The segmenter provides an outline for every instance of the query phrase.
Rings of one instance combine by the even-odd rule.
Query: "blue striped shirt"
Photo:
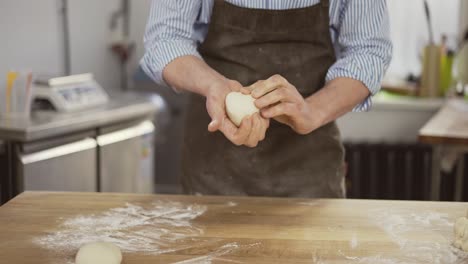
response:
[[[390,63],[392,52],[392,46],[389,34],[389,19],[385,0],[330,0],[330,31],[337,55],[337,61],[329,70],[326,77],[327,82],[339,77],[346,77],[358,80],[365,84],[373,96],[380,90],[380,83]],[[196,49],[203,42],[208,30],[214,0],[153,0],[144,39],[146,52],[141,61],[142,69],[157,83],[163,84],[162,72],[165,66],[177,57],[188,55],[192,55],[202,58]],[[321,0],[226,0],[235,5],[248,8],[281,10],[307,7],[313,5],[318,4]],[[371,105],[371,97],[355,107],[354,111],[367,111]]]

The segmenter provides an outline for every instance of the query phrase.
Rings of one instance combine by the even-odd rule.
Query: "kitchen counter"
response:
[[[434,201],[440,199],[441,171],[449,172],[457,165],[456,171],[454,201],[462,201],[463,189],[465,178],[465,167],[463,155],[468,154],[468,104],[466,100],[462,99],[450,99],[444,105],[419,131],[419,141],[426,144],[430,144],[433,146],[432,157],[431,178],[431,197]]]
[[[0,117],[0,139],[3,143],[0,147],[0,205],[25,190],[74,191],[81,192],[104,191],[153,193],[154,171],[154,148],[155,128],[161,113],[165,112],[165,102],[158,94],[146,95],[139,93],[111,93],[109,103],[82,111],[63,113],[52,111],[34,111],[29,119]]]
[[[69,113],[58,113],[51,111],[43,111],[33,112],[30,119],[23,119],[19,118],[11,119],[4,117],[0,117],[0,139],[6,141],[14,141],[23,142],[37,140],[84,130],[92,128],[100,127],[135,118],[152,116],[156,112],[162,107],[163,101],[158,95],[151,95],[151,98],[146,98],[140,95],[132,94],[117,94],[110,97],[110,101],[105,105],[84,111]]]
[[[381,92],[373,97],[372,109],[368,112],[351,112],[338,119],[337,123],[341,131],[342,137],[345,142],[365,142],[380,143],[384,142],[389,143],[416,143],[418,138],[418,130],[445,104],[445,99],[441,98],[433,99],[394,95],[386,92]],[[372,129],[369,128],[369,124],[372,124]]]
[[[295,199],[233,197],[173,196],[122,194],[25,192],[0,208],[0,256],[4,263],[71,263],[79,247],[84,243],[98,240],[109,241],[118,245],[123,250],[123,263],[296,263],[467,263],[467,255],[452,247],[454,220],[466,213],[468,203],[416,202],[363,200]]]
[[[425,125],[419,132],[419,141],[430,144],[451,144],[468,145],[468,102],[462,99],[452,99],[446,103],[434,117],[428,122]]]

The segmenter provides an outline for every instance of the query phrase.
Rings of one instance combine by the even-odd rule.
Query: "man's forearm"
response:
[[[166,66],[163,71],[163,77],[167,84],[178,90],[182,90],[191,92],[206,96],[208,92],[208,90],[213,84],[226,81],[226,78],[214,70],[201,59],[197,57],[188,55],[177,58]]]
[[[352,110],[357,105],[367,98],[370,94],[368,89],[362,82],[349,78],[338,78],[329,82],[324,88],[307,98],[305,99],[309,105],[311,110],[315,112],[314,116],[316,116],[314,123],[314,130],[328,123],[333,121]]]

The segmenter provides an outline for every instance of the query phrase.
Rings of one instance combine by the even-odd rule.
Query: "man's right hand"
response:
[[[195,56],[188,55],[186,56],[178,57],[166,66],[163,71],[163,77],[167,84],[179,91],[187,91],[199,94],[206,97],[206,105],[208,113],[212,120],[208,127],[209,132],[221,131],[232,143],[239,146],[244,145],[250,147],[256,147],[258,142],[264,139],[266,131],[269,125],[269,119],[262,118],[258,113],[252,116],[244,119],[239,128],[234,125],[226,115],[225,106],[225,99],[227,94],[232,91],[241,91],[245,93],[250,93],[250,91],[243,89],[241,83],[227,79],[207,65],[204,61]]]
[[[266,131],[269,126],[269,120],[262,117],[257,113],[249,117],[243,119],[240,127],[236,127],[227,116],[225,108],[225,99],[228,93],[233,91],[249,93],[239,82],[231,80],[226,80],[215,83],[207,90],[206,99],[207,99],[206,104],[207,110],[212,120],[208,126],[208,131],[213,132],[219,131],[224,134],[226,138],[234,144],[238,146],[244,145],[250,147],[256,147],[265,137]]]

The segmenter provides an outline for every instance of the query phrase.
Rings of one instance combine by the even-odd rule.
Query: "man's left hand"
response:
[[[293,85],[288,82],[285,78],[279,75],[274,75],[268,79],[259,81],[248,87],[253,97],[256,98],[255,104],[261,111],[262,116],[265,118],[273,118],[279,122],[288,125],[299,134],[305,135],[313,131],[317,126],[318,121],[317,114],[319,113],[313,111],[308,103]]]

